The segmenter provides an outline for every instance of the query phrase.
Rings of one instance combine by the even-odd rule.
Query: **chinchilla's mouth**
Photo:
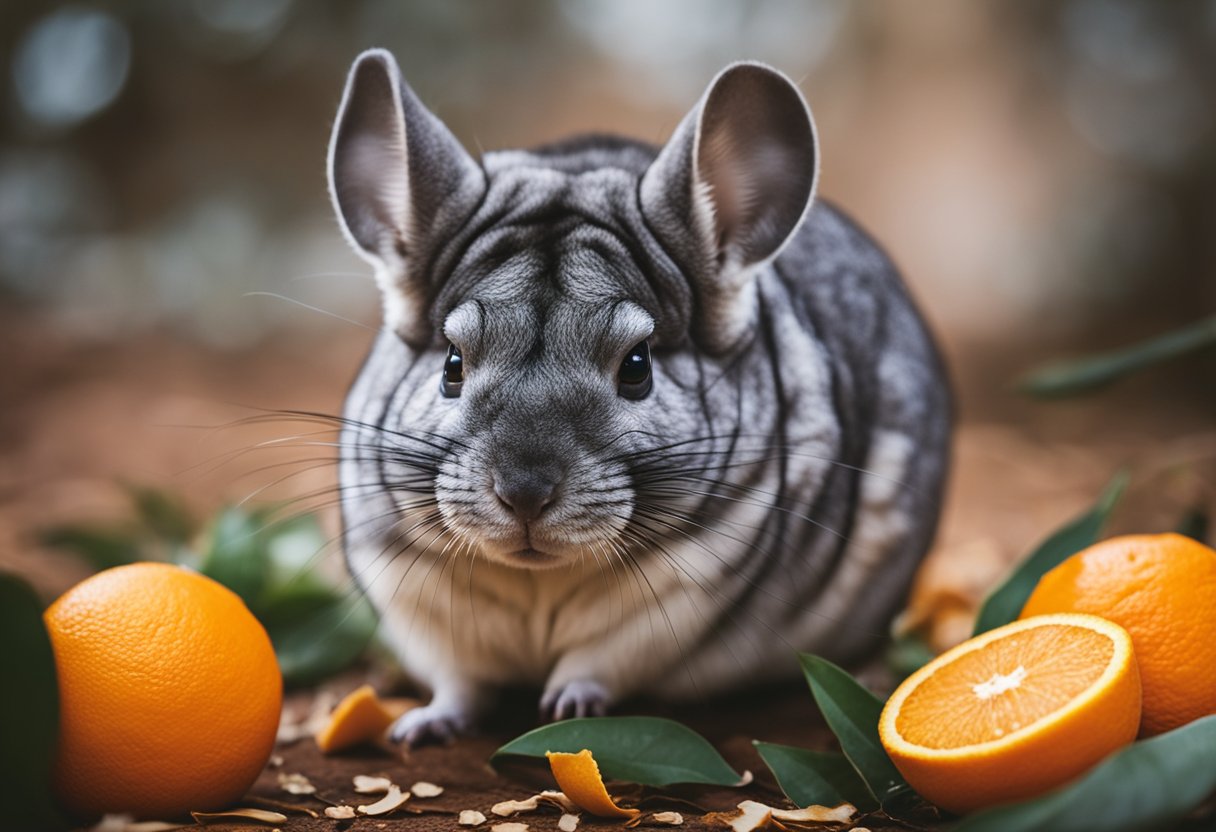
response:
[[[545,565],[560,559],[557,555],[555,555],[530,547],[508,553],[512,559],[532,565]]]

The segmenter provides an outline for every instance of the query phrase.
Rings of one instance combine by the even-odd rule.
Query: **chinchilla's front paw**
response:
[[[455,704],[433,702],[425,706],[412,709],[398,718],[391,728],[389,737],[395,742],[402,742],[411,748],[429,744],[448,744],[454,741],[457,737],[472,734],[475,728],[475,720],[472,714]]]
[[[611,700],[610,692],[600,683],[589,679],[576,679],[559,686],[551,688],[544,693],[540,702],[541,717],[547,721],[557,721],[566,719],[605,715]]]

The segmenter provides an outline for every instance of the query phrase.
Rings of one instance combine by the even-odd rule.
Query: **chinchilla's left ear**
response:
[[[374,264],[384,298],[386,323],[408,342],[421,347],[432,338],[427,308],[434,290],[419,260],[423,251],[474,207],[486,187],[482,170],[439,119],[427,110],[402,78],[392,54],[379,48],[361,53],[352,66],[332,134],[328,163],[331,196],[340,222],[356,252]]]
[[[680,260],[692,279],[697,307],[693,336],[711,351],[722,351],[737,343],[752,323],[755,267],[775,257],[799,224],[813,200],[818,174],[817,138],[811,114],[799,90],[784,74],[761,64],[745,62],[730,65],[714,79],[697,105],[689,112],[641,180],[641,208],[655,233]]]

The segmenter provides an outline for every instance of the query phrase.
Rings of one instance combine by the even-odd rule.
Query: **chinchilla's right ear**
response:
[[[698,341],[712,352],[726,351],[739,342],[754,323],[756,305],[754,299],[757,266],[774,259],[796,230],[812,203],[817,184],[819,157],[814,124],[809,109],[796,85],[777,70],[755,62],[739,62],[725,68],[710,84],[700,101],[693,107],[642,178],[639,195],[642,210],[655,234],[682,263],[690,278],[696,299],[693,332]]]
[[[374,49],[361,53],[352,66],[332,133],[328,161],[329,188],[341,224],[354,249],[376,267],[377,279],[384,296],[386,323],[412,345],[424,346],[432,336],[426,308],[433,293],[428,276],[422,273],[421,251],[475,207],[486,186],[482,170],[440,120],[427,110],[402,78],[394,57],[383,49]]]

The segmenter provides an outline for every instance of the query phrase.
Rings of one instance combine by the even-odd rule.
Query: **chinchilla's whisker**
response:
[[[733,576],[757,592],[768,597],[784,606],[794,609],[799,607],[798,601],[788,600],[776,594],[771,590],[747,577],[737,565],[728,561],[695,536],[684,532],[678,525],[669,522],[649,511],[636,512],[632,522],[638,527],[646,529],[651,539],[670,538],[675,535],[700,549],[728,570]],[[643,522],[650,522],[662,524],[663,532],[652,527]]]
[[[639,517],[660,524],[672,534],[679,534],[691,544],[696,546],[732,572],[735,576],[746,583],[757,591],[790,608],[798,608],[799,604],[796,600],[785,599],[765,587],[746,578],[738,566],[723,558],[705,543],[694,536],[683,532],[679,523],[685,520],[681,515],[652,507],[640,507],[635,514]],[[721,535],[733,541],[747,546],[759,556],[764,556],[764,551],[760,547],[700,524],[692,524],[706,532]],[[664,520],[661,515],[665,515],[672,520]]]
[[[351,278],[355,278],[368,283],[371,279],[368,274],[360,272],[326,271],[293,276],[287,280],[293,283],[309,280],[340,277]]]
[[[395,597],[409,573],[421,558],[427,555],[436,542],[445,536],[441,525],[422,550],[416,555],[399,581],[394,592]],[[436,565],[442,562],[443,558],[437,554],[430,557],[431,564],[423,575],[419,588],[419,601],[429,579]],[[421,604],[415,604],[411,613],[409,625],[406,632],[407,642],[412,636]]]
[[[674,551],[663,545],[656,533],[648,527],[642,526],[648,544],[660,548],[670,557],[678,560],[681,570],[692,579],[697,580],[687,571],[693,567],[689,567],[686,560],[677,556]],[[749,618],[762,626],[784,643],[789,646],[783,635],[760,617],[749,609],[744,611]],[[721,590],[714,587],[712,583],[702,584],[697,581],[702,590],[712,597],[720,598],[722,603],[729,603],[730,599]],[[723,612],[743,633],[743,627],[733,612]],[[750,637],[744,633],[745,638],[754,645]]]
[[[644,569],[628,550],[623,550],[622,554],[625,560],[630,564],[635,575],[645,583],[650,594],[658,608],[668,631],[679,653],[683,670],[688,677],[694,689],[700,694],[700,688],[698,680],[692,670],[686,650],[682,641],[662,599],[655,589]],[[649,615],[649,604],[647,610]]]
[[[848,536],[803,513],[779,506],[748,499],[744,497],[735,497],[711,491],[707,492],[690,489],[679,489],[668,492],[672,496],[701,496],[711,499],[719,499],[741,504],[761,507],[767,510],[780,512],[793,518],[807,522],[838,538],[843,541],[848,542]],[[688,478],[687,481],[694,482],[693,478]]]
[[[662,543],[658,538],[641,527],[636,527],[635,533],[639,541],[644,541],[649,550],[657,551],[677,580],[686,598],[705,628],[711,625],[698,606],[692,601],[681,575],[691,580],[715,605],[720,613],[724,615],[737,625],[737,621],[727,605],[729,601],[722,592],[714,588],[705,575],[691,567],[671,549]],[[747,667],[727,640],[723,640],[723,644],[732,660],[742,673]],[[754,652],[757,646],[751,636],[740,628],[746,642]]]
[[[288,302],[312,311],[372,332],[378,331],[378,329],[322,308],[288,296],[273,292],[259,290],[246,292],[241,296],[246,298],[253,297],[268,297]]]

